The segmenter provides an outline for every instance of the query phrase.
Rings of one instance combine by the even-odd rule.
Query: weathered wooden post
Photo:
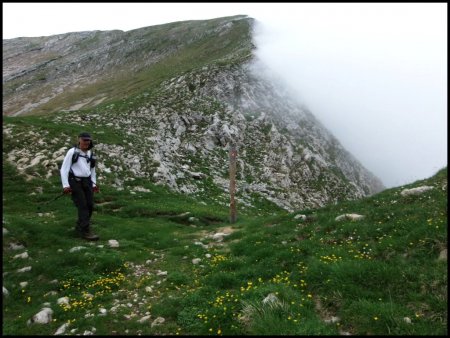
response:
[[[235,223],[237,218],[236,213],[235,193],[236,189],[236,162],[237,152],[235,144],[230,145],[230,223]]]

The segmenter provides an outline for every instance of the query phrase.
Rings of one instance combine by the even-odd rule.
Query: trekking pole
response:
[[[54,201],[65,195],[63,191],[63,193],[48,201],[44,202],[39,205],[38,206],[38,211],[40,211],[41,207],[44,205],[50,204],[49,203]]]

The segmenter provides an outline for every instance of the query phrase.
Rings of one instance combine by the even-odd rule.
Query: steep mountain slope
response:
[[[126,190],[128,181],[140,176],[168,186],[174,190],[207,199],[216,199],[224,204],[228,203],[228,149],[233,144],[238,148],[238,199],[241,205],[252,208],[269,201],[286,210],[314,207],[369,195],[384,189],[382,183],[363,167],[314,117],[306,108],[300,105],[279,85],[274,85],[252,53],[251,31],[253,20],[243,16],[203,21],[189,21],[145,28],[128,32],[95,32],[73,33],[44,38],[25,38],[4,40],[4,113],[14,115],[57,112],[40,118],[28,119],[5,119],[4,137],[11,138],[7,159],[29,174],[44,175],[57,174],[57,163],[80,130],[92,131],[97,142],[96,151],[99,158],[98,172],[102,182]],[[28,129],[18,128],[17,121],[28,121]],[[18,129],[30,142],[17,141]],[[41,135],[51,138],[51,143],[38,143]]]

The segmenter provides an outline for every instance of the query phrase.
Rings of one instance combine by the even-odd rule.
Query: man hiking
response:
[[[100,192],[96,184],[95,157],[92,151],[93,144],[91,134],[84,132],[79,135],[78,142],[78,146],[69,149],[63,161],[60,171],[64,194],[70,194],[74,203],[78,210],[78,219],[76,223],[76,230],[83,239],[94,241],[99,239],[98,235],[93,234],[90,227],[91,223],[90,221],[93,210],[94,203],[93,196],[93,192]]]

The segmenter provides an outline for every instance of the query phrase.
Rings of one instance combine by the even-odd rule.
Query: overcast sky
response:
[[[210,19],[225,16],[244,14],[251,16],[261,23],[255,35],[258,57],[270,68],[297,94],[297,98],[320,120],[363,165],[381,179],[387,187],[398,186],[431,176],[447,164],[447,3],[436,3],[186,3],[3,3],[3,39],[25,36],[42,36],[81,31],[121,29],[125,31],[138,28],[176,21]]]

